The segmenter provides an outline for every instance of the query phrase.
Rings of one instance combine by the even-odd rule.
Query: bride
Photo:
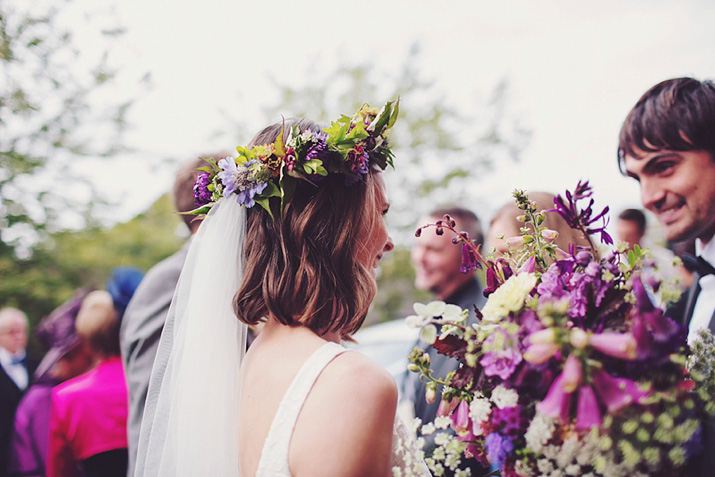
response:
[[[200,214],[208,213],[192,243],[171,308],[152,375],[141,434],[136,475],[299,476],[386,476],[396,468],[415,467],[418,474],[429,475],[414,450],[409,448],[410,437],[396,417],[397,388],[391,376],[373,361],[340,345],[360,328],[376,291],[375,270],[383,254],[394,248],[383,219],[389,207],[381,171],[393,162],[386,136],[397,115],[397,103],[387,103],[380,111],[364,106],[351,118],[344,116],[325,130],[308,120],[289,120],[267,127],[256,135],[247,148],[237,148],[238,157],[211,161],[198,177],[195,192]],[[246,325],[262,325],[262,330],[244,357]]]

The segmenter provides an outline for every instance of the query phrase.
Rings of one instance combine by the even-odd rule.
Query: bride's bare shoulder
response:
[[[389,474],[392,437],[397,398],[397,388],[393,377],[375,362],[353,351],[347,351],[337,356],[321,373],[305,403],[295,429],[291,446],[291,467],[296,471],[295,475],[308,475],[315,476],[332,475],[355,476]],[[315,458],[321,462],[320,471],[316,474]],[[368,460],[363,456],[372,456]]]
[[[336,357],[332,363],[326,367],[321,377],[337,386],[336,392],[341,394],[354,393],[360,396],[367,392],[375,398],[379,396],[388,399],[397,397],[397,388],[394,379],[386,370],[371,359],[355,351],[346,351]]]

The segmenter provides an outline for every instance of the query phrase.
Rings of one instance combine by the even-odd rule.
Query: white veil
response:
[[[246,226],[246,209],[233,198],[220,199],[210,211],[192,240],[187,257],[166,321],[152,372],[139,441],[136,473],[137,477],[210,475],[217,476],[238,476],[238,445],[239,365],[245,351],[247,327],[236,318],[232,308],[232,300],[241,282],[243,267],[242,261]]]

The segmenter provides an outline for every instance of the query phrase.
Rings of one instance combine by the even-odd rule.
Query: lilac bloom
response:
[[[497,428],[500,429],[500,433],[510,437],[516,438],[523,434],[527,427],[528,427],[529,421],[521,412],[521,407],[516,406],[501,409],[497,408],[494,409],[491,419],[492,424]]]
[[[514,447],[512,442],[508,438],[503,436],[498,433],[490,433],[485,439],[485,443],[489,457],[491,463],[501,468],[506,457],[512,452]]]
[[[506,348],[508,349],[485,353],[479,363],[484,367],[485,374],[489,376],[499,376],[502,380],[506,380],[511,376],[518,365],[522,360],[522,355],[516,350],[512,348]]]

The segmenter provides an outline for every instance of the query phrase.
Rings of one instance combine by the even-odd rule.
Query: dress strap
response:
[[[266,438],[257,470],[256,476],[290,476],[288,464],[288,455],[290,442],[294,428],[303,405],[315,382],[322,371],[334,358],[347,350],[343,346],[332,342],[326,342],[313,352],[301,367],[281,400]]]

